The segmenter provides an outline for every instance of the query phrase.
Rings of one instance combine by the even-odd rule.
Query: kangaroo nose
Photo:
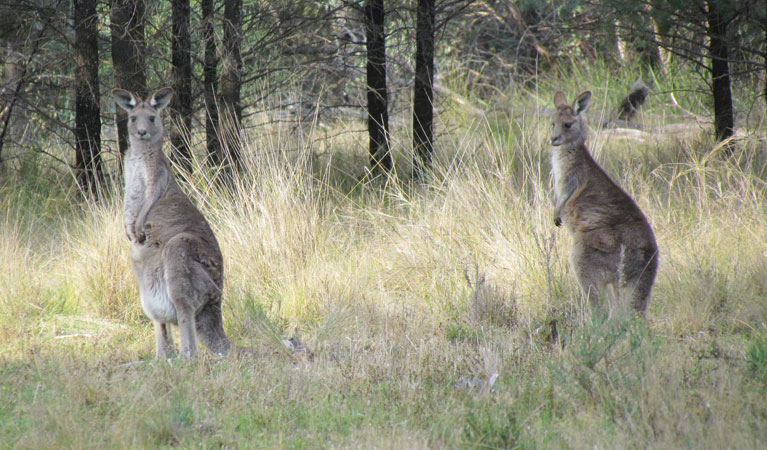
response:
[[[148,131],[146,130],[137,130],[137,135],[138,133],[139,137],[145,137],[148,133]]]

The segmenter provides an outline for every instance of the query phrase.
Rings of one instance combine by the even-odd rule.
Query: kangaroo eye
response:
[[[154,123],[155,121],[155,116],[150,116],[149,119],[151,123]]]
[[[565,125],[564,123],[564,128],[566,129],[570,129],[572,125],[571,123],[566,123]]]

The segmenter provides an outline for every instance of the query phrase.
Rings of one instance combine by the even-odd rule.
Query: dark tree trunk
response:
[[[716,138],[721,141],[731,137],[734,133],[734,118],[732,100],[730,75],[728,59],[727,28],[728,24],[718,7],[715,0],[708,0],[707,5],[708,33],[710,41],[709,51],[711,60],[712,90],[714,99],[714,121]]]
[[[191,160],[192,154],[190,146],[191,119],[192,113],[192,96],[191,83],[192,75],[190,25],[190,0],[172,0],[172,85],[175,94],[171,106],[171,115],[173,126],[170,135],[170,139],[172,146],[172,157],[187,169],[191,169]]]
[[[371,171],[374,175],[382,172],[390,172],[393,168],[393,162],[389,146],[388,101],[386,74],[386,64],[384,19],[385,13],[383,0],[368,0],[365,6],[365,19],[367,62],[366,66],[367,88],[368,116],[369,148]]]
[[[144,0],[111,0],[110,7],[110,13],[111,49],[116,87],[128,90],[142,97],[147,96],[144,27]],[[116,121],[118,136],[118,147],[121,156],[125,154],[128,147],[127,116],[121,108],[117,108]]]
[[[100,135],[101,131],[99,83],[98,72],[99,63],[98,52],[98,17],[96,11],[97,0],[75,0],[73,21],[75,34],[74,51],[76,66],[74,79],[75,85],[75,170],[76,180],[83,194],[96,196],[99,190],[101,178],[101,142]]]
[[[434,66],[434,40],[435,0],[418,0],[417,11],[415,70],[413,106],[413,140],[414,159],[413,163],[415,171],[414,176],[421,178],[426,170],[431,166],[433,150],[433,88]]]
[[[221,130],[224,144],[225,167],[238,168],[240,163],[241,147],[240,132],[241,110],[241,100],[240,96],[241,90],[242,66],[241,50],[242,32],[242,0],[226,0],[224,10],[224,28],[221,83],[222,104],[224,113]]]
[[[201,0],[202,24],[204,48],[203,73],[203,85],[206,116],[205,124],[206,138],[206,147],[210,163],[214,166],[220,166],[222,162],[218,133],[219,120],[218,107],[216,99],[217,91],[216,87],[217,67],[218,62],[216,50],[214,19],[214,5],[213,0]]]

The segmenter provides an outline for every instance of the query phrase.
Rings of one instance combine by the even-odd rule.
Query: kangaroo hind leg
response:
[[[170,298],[176,309],[180,338],[179,351],[182,356],[191,359],[197,358],[196,314],[203,302],[206,280],[201,280],[199,272],[196,268],[194,259],[196,252],[194,239],[182,235],[173,238],[168,242],[163,250],[164,276]]]
[[[154,320],[154,329],[156,341],[156,359],[163,359],[171,357],[175,354],[175,348],[173,342],[171,331],[171,325],[167,323],[162,323]]]
[[[165,273],[171,298],[176,307],[181,340],[181,354],[194,359],[197,352],[197,338],[198,334],[204,344],[216,355],[229,355],[231,344],[224,333],[220,306],[222,282],[220,258],[201,241],[192,235],[180,234],[169,241],[164,250]]]

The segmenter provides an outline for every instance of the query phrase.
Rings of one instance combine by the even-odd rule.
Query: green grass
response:
[[[647,134],[594,129],[589,147],[610,174],[635,198],[654,228],[661,252],[660,268],[646,318],[609,320],[585,305],[567,268],[568,237],[552,225],[546,114],[554,89],[566,89],[570,97],[590,87],[606,112],[637,75],[597,65],[541,80],[538,92],[512,86],[490,106],[474,98],[454,73],[438,126],[440,132],[435,171],[428,187],[409,184],[407,153],[395,146],[401,175],[388,180],[367,180],[364,136],[340,132],[363,124],[326,122],[327,133],[310,123],[297,134],[278,127],[257,129],[248,139],[249,171],[231,191],[214,187],[203,169],[184,176],[184,187],[212,224],[222,246],[226,268],[224,314],[226,331],[237,344],[257,346],[260,354],[238,360],[215,360],[203,352],[199,362],[153,362],[152,326],[141,311],[123,230],[120,193],[96,205],[76,201],[69,177],[31,164],[7,172],[0,190],[0,448],[360,448],[757,448],[767,441],[766,367],[767,225],[764,125],[741,129],[733,156],[726,158],[708,136],[710,125],[701,128],[661,93],[653,95],[643,116]],[[315,355],[313,360],[293,360],[279,345],[296,327]],[[499,376],[492,390],[454,388],[459,376],[486,380],[496,372]],[[678,98],[683,108],[704,115],[704,98]],[[688,123],[684,133],[661,127],[668,123]],[[396,142],[409,143],[406,130],[395,128]],[[675,85],[693,77],[677,74]],[[454,102],[472,102],[478,112]]]

